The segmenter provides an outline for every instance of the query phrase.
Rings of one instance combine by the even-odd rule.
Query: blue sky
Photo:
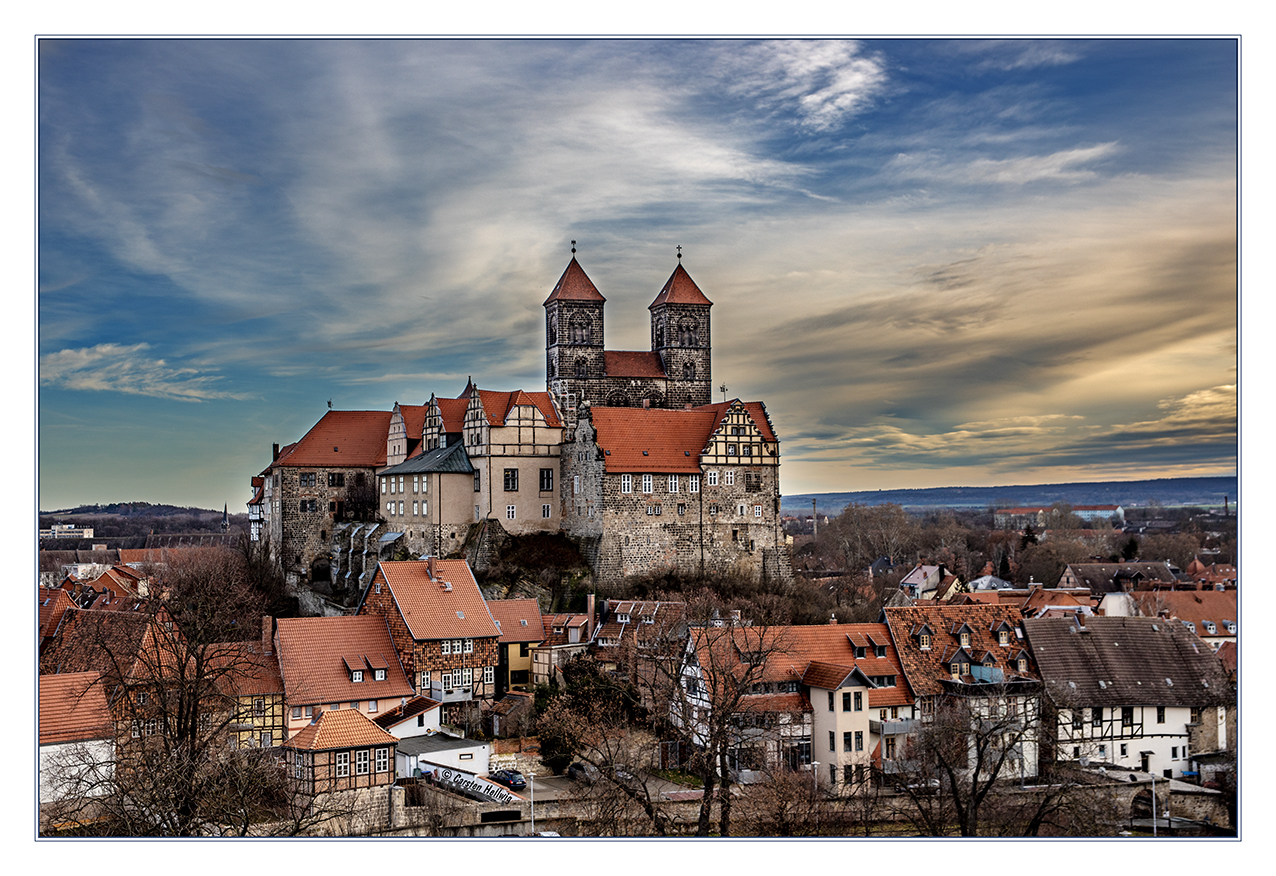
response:
[[[608,300],[608,348],[645,348],[647,306],[675,265],[675,251],[714,305],[714,379],[734,396],[765,401],[782,441],[784,493],[1235,473],[1237,409],[1237,51],[1233,40],[244,40],[53,40],[40,43],[38,76],[39,290],[39,508],[133,499],[243,510],[249,479],[269,462],[271,443],[296,441],[328,408],[383,409],[459,392],[470,374],[483,389],[544,389],[543,302],[577,245],[580,262]]]

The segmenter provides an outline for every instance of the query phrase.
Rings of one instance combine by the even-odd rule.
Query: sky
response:
[[[39,42],[37,76],[38,506],[45,511],[93,502],[144,501],[243,511],[251,478],[270,462],[271,444],[296,442],[328,409],[382,410],[460,393],[470,375],[484,390],[545,389],[544,301],[576,248],[581,264],[607,300],[607,349],[648,349],[648,307],[683,253],[683,265],[713,303],[713,379],[732,397],[765,402],[781,442],[784,494],[936,486],[977,486],[1237,473],[1237,44],[1233,39],[651,40],[49,39]]]

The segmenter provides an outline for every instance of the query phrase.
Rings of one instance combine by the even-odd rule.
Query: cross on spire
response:
[[[681,251],[682,247],[683,246],[679,245],[676,247],[677,253],[677,258],[680,262],[681,256]]]
[[[571,240],[572,248],[571,246],[571,251],[573,255],[576,253],[576,240]]]

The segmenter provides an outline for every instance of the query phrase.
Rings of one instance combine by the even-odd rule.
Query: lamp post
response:
[[[812,761],[813,788],[812,807],[814,811],[814,817],[815,831],[818,836],[818,803],[817,799],[818,795],[818,768],[820,764],[818,761]]]
[[[531,830],[533,838],[536,834],[535,827],[535,812],[534,789],[534,785],[535,773],[528,773],[531,804]]]
[[[1150,773],[1152,785],[1151,806],[1153,834],[1155,839],[1157,836],[1157,807],[1156,788],[1155,773]]]

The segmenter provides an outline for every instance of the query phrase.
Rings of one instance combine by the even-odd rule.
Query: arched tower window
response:
[[[631,406],[629,398],[625,392],[612,392],[608,397],[607,404],[610,407],[627,407]]]
[[[548,333],[549,343],[552,345],[557,343],[557,317],[556,313],[551,313],[548,320]]]
[[[551,379],[555,377],[555,365],[553,361],[549,361],[547,370],[548,375]]]
[[[571,318],[570,327],[570,341],[574,344],[591,344],[591,325],[588,317],[581,315],[577,315]]]
[[[576,360],[575,365],[575,376],[579,379],[585,379],[587,376],[587,360],[583,357]]]
[[[696,321],[690,318],[684,318],[679,322],[678,329],[679,345],[686,347],[699,347],[697,325]]]
[[[664,346],[664,324],[662,319],[655,324],[655,347],[660,348]]]
[[[695,364],[691,362],[684,363],[683,372],[683,379],[688,381],[696,379],[696,368]]]

